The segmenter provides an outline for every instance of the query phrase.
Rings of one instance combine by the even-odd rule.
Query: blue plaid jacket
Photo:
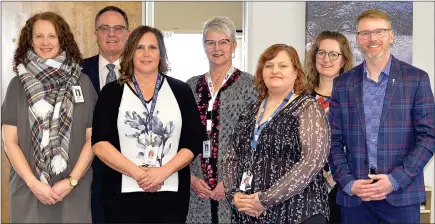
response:
[[[391,174],[400,185],[399,189],[386,196],[386,201],[395,206],[402,206],[425,202],[425,194],[423,168],[431,158],[435,150],[435,109],[434,96],[431,90],[429,78],[427,73],[417,68],[398,60],[392,56],[392,62],[382,110],[380,126],[378,136],[377,154],[378,174]],[[350,181],[360,179],[368,179],[369,168],[366,141],[363,101],[363,63],[336,78],[335,77],[329,108],[329,119],[331,130],[331,151],[329,157],[329,163],[334,179],[338,183],[339,189],[337,193],[337,203],[343,206],[350,207],[358,206],[362,201],[358,196],[350,196],[342,190]]]

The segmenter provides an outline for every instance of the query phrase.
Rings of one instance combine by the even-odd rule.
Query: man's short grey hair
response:
[[[203,43],[206,39],[206,35],[208,31],[219,31],[225,33],[229,38],[232,43],[236,43],[236,30],[234,22],[229,19],[228,17],[217,16],[211,18],[205,22],[204,21],[203,30]]]

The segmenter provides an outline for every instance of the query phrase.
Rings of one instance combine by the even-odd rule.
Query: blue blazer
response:
[[[400,186],[398,190],[393,192],[386,196],[386,201],[395,206],[402,206],[425,202],[425,193],[423,173],[423,169],[432,156],[435,150],[435,111],[434,96],[431,90],[428,73],[392,57],[391,67],[382,110],[381,119],[378,135],[377,160],[377,170],[379,174],[391,174]],[[366,142],[365,123],[363,101],[363,77],[364,65],[360,64],[351,70],[335,78],[329,108],[329,119],[331,130],[331,151],[329,157],[329,164],[335,180],[338,184],[337,203],[343,206],[352,207],[360,205],[361,199],[356,196],[350,196],[342,190],[351,180],[368,179],[369,168]]]
[[[99,72],[99,55],[95,55],[95,56],[88,58],[84,59],[81,64],[82,69],[82,73],[86,74],[90,79],[98,95],[100,93],[100,89]]]

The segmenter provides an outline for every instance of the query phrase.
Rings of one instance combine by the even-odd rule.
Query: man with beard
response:
[[[128,18],[125,12],[121,9],[115,6],[107,6],[99,11],[95,18],[95,32],[99,49],[99,54],[83,60],[81,65],[83,69],[82,72],[88,75],[97,93],[99,94],[104,85],[110,82],[117,80],[120,75],[119,73],[120,65],[120,58],[128,38],[129,34],[129,27]],[[103,223],[103,213],[100,200],[101,189],[101,185],[104,167],[103,163],[95,156],[92,166],[93,170],[92,195],[91,202],[91,206],[93,223]]]
[[[336,202],[342,206],[342,223],[420,223],[420,203],[425,201],[423,169],[434,153],[435,147],[435,107],[428,74],[417,68],[398,60],[389,53],[394,36],[389,15],[379,10],[368,10],[359,15],[356,22],[358,47],[364,55],[364,62],[351,70],[335,78],[329,106],[329,118],[332,139],[329,160],[334,179],[339,185]]]

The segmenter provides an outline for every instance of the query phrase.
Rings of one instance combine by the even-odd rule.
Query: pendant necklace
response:
[[[214,84],[217,85],[219,80],[222,75],[221,73],[217,79],[216,78]]]

